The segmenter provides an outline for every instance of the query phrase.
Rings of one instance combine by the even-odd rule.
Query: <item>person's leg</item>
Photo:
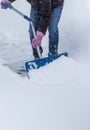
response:
[[[40,17],[39,19],[38,11],[34,8],[31,7],[30,17],[32,20],[35,30],[36,32],[38,28],[39,21]],[[31,25],[29,26],[30,40],[32,44],[32,39],[34,38]],[[39,58],[37,51],[37,49],[36,48],[32,48],[33,52],[34,59],[35,58]],[[43,51],[41,46],[39,47],[40,49],[41,54],[42,52]]]
[[[61,15],[63,7],[64,6],[58,6],[58,7],[52,10],[52,13],[50,22],[48,30],[49,32],[49,51],[48,55],[53,55],[58,53],[58,44],[59,36],[58,25]]]

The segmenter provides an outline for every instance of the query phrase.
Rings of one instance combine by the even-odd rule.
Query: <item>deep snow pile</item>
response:
[[[30,75],[33,82],[34,83],[39,84],[41,86],[45,85],[46,86],[65,86],[63,85],[69,86],[68,83],[70,83],[70,84],[78,80],[81,80],[84,75],[86,76],[83,78],[88,77],[89,72],[89,68],[82,64],[78,63],[76,63],[73,59],[64,57],[62,57],[60,58],[59,59],[54,61],[55,62],[48,65],[46,65],[46,66],[39,69],[39,72],[38,70],[34,70],[30,71],[29,75]],[[39,80],[37,79],[40,79],[40,82],[38,82]]]

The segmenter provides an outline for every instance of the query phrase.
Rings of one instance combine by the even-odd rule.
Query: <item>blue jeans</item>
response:
[[[58,6],[57,8],[52,9],[52,15],[51,13],[50,23],[48,27],[49,35],[49,54],[53,55],[54,54],[58,53],[58,46],[59,36],[58,25],[61,15],[63,7],[63,4],[62,6]],[[30,19],[31,18],[32,19],[35,29],[35,31],[37,31],[40,17],[40,15],[38,15],[39,13],[37,10],[31,7]],[[33,35],[32,30],[30,25],[29,29],[30,37],[31,42],[33,38]],[[33,48],[33,55],[35,56],[37,52],[35,48]]]

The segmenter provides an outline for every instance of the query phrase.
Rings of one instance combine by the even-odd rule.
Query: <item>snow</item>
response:
[[[80,65],[73,60],[72,59],[61,57],[63,58],[59,59],[50,65],[48,65],[36,71],[35,70],[31,72],[31,79],[29,80],[25,78],[25,79],[19,78],[21,77],[11,72],[8,68],[4,67],[1,64],[0,69],[0,122],[0,129],[3,130],[8,130],[12,129],[14,130],[18,130],[22,129],[23,130],[28,129],[34,130],[32,129],[38,130],[45,129],[43,130],[50,129],[57,130],[61,129],[68,130],[66,129],[81,130],[89,130],[90,126],[90,122],[89,124],[90,118],[90,103],[89,105],[90,97],[90,93],[89,95],[90,89],[89,76],[88,69],[85,65]]]
[[[89,58],[90,54],[89,41],[89,22],[90,20],[88,14],[89,10],[88,9],[88,1],[83,0],[79,0],[74,1],[67,0],[65,3],[60,25],[60,41],[61,43],[59,47],[59,52],[68,51],[70,57],[62,57],[50,64],[37,70],[33,70],[29,73],[30,77],[30,81],[27,77],[22,77],[15,73],[6,66],[3,65],[10,63],[10,64],[17,61],[27,59],[32,59],[32,54],[31,47],[29,42],[28,29],[28,23],[24,21],[21,17],[9,10],[7,11],[0,10],[0,130],[61,130],[90,130],[90,73],[90,69],[89,67],[90,63]],[[29,15],[29,6],[27,2],[23,1],[20,7],[20,0],[12,4],[17,8],[21,10],[26,14]],[[47,52],[47,46],[44,41],[48,41],[47,34],[44,39],[42,44],[45,49],[44,56],[46,56]]]

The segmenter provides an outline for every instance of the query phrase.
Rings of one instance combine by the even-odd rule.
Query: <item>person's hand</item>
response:
[[[42,32],[38,31],[36,32],[36,36],[32,41],[32,47],[35,48],[41,44],[42,39],[44,36],[44,34]]]
[[[1,8],[3,9],[7,9],[7,7],[4,7],[2,4],[9,4],[13,3],[8,0],[2,0],[1,2]]]

